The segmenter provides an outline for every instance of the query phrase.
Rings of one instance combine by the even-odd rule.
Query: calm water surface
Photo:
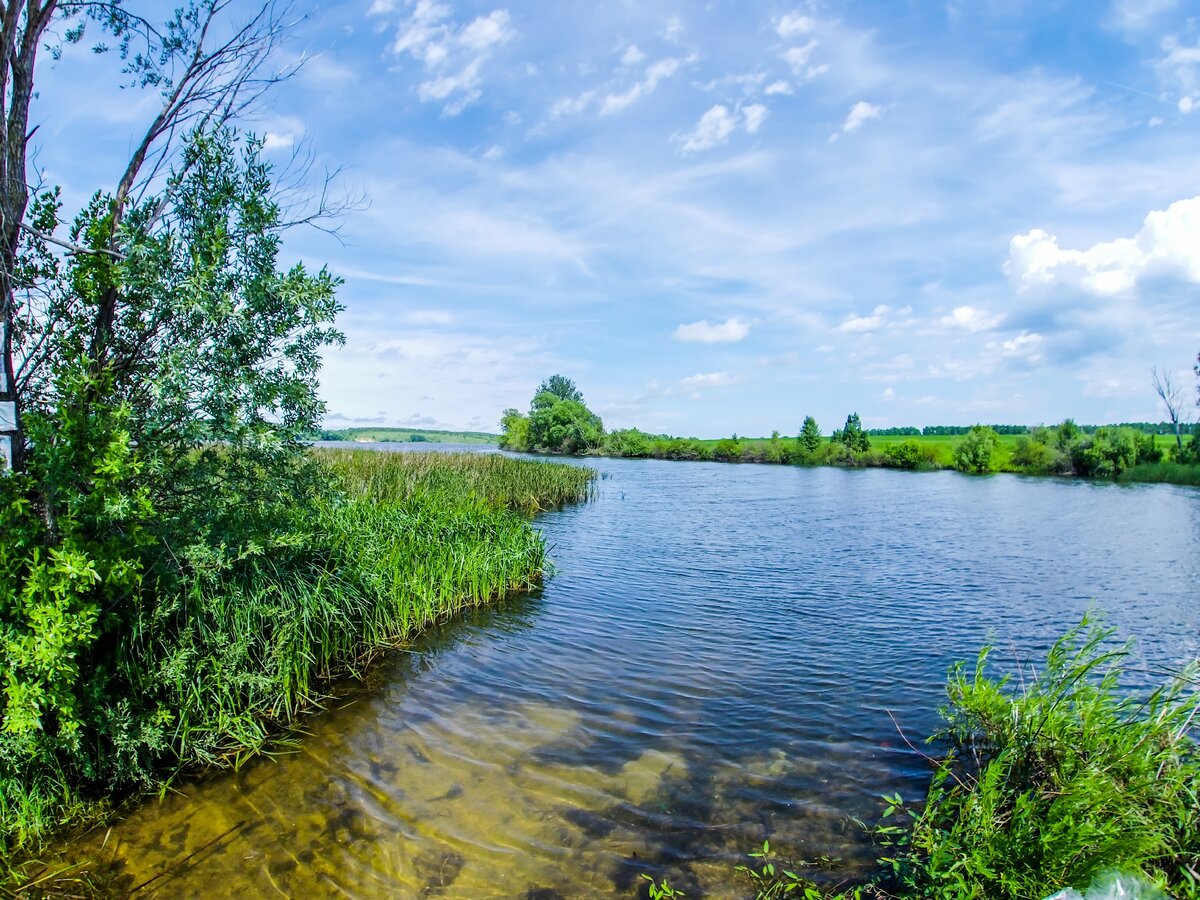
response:
[[[445,627],[408,652],[395,654],[334,710],[310,720],[296,752],[212,780],[136,811],[109,836],[133,886],[177,866],[138,893],[174,897],[550,897],[634,896],[642,872],[667,875],[691,897],[740,895],[732,866],[765,838],[792,858],[832,857],[831,880],[869,871],[874,854],[852,819],[873,819],[884,791],[920,797],[928,769],[899,737],[888,711],[916,742],[935,727],[946,669],[992,635],[1004,655],[1034,658],[1094,603],[1124,635],[1137,638],[1143,664],[1174,665],[1199,654],[1200,490],[1033,479],[648,461],[590,461],[605,474],[597,501],[540,517],[558,571],[542,591]]]

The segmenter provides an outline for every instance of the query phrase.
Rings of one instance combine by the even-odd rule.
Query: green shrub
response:
[[[1000,447],[1000,436],[991,428],[983,425],[977,425],[972,427],[959,443],[954,446],[953,457],[955,467],[961,471],[978,474],[984,474],[994,471]]]
[[[1076,473],[1087,477],[1116,478],[1124,470],[1137,464],[1140,444],[1139,436],[1132,428],[1100,428],[1094,435],[1081,437],[1071,448],[1071,457]]]
[[[1143,697],[1130,694],[1118,684],[1129,648],[1111,648],[1112,630],[1085,623],[1055,643],[1043,668],[1022,673],[1019,691],[1007,677],[998,680],[986,674],[990,648],[985,648],[973,669],[956,666],[950,674],[944,729],[931,740],[949,749],[933,776],[924,809],[910,812],[912,823],[879,829],[893,851],[888,857],[904,897],[994,900],[1044,898],[1064,888],[1085,888],[1106,869],[1141,874],[1179,898],[1200,897],[1200,758],[1191,734],[1199,707],[1194,670]],[[897,796],[887,814],[906,810]]]
[[[883,451],[884,464],[889,467],[905,469],[917,469],[925,461],[920,444],[915,441],[908,440],[886,445]]]
[[[736,438],[729,438],[718,441],[712,450],[712,458],[717,460],[726,461],[737,461],[741,459],[742,455],[742,446],[740,441]]]
[[[1069,457],[1054,446],[1047,440],[1041,440],[1037,434],[1030,436],[1021,435],[1016,439],[1010,458],[1011,465],[1018,471],[1038,475],[1067,475],[1072,471]],[[1049,437],[1048,433],[1043,428],[1041,436]]]

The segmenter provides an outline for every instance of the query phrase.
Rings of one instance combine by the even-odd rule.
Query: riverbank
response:
[[[16,857],[33,853],[51,833],[103,819],[118,801],[160,788],[178,776],[213,767],[233,766],[266,749],[305,711],[319,705],[331,678],[362,672],[376,654],[409,641],[432,624],[539,583],[546,562],[546,545],[527,517],[533,512],[589,498],[595,473],[580,467],[478,454],[393,454],[321,449],[310,454],[318,476],[329,482],[320,502],[284,527],[268,550],[247,550],[238,561],[196,576],[175,595],[155,598],[159,612],[179,617],[166,645],[134,646],[124,664],[143,673],[145,697],[113,698],[111,716],[140,724],[140,747],[130,734],[126,746],[106,746],[106,737],[91,738],[103,759],[68,753],[42,754],[15,766],[10,755],[0,760],[0,892],[31,875],[29,866],[14,866]],[[69,890],[84,889],[87,875],[65,874]]]
[[[1124,483],[1164,483],[1200,487],[1200,463],[1174,461],[1174,438],[1163,435],[1138,435],[1130,429],[1101,429],[1093,434],[1077,432],[1060,435],[1060,426],[1019,435],[991,433],[981,451],[963,452],[970,441],[978,444],[977,433],[960,436],[866,436],[866,447],[824,437],[807,446],[798,439],[786,437],[705,439],[652,436],[633,430],[613,431],[597,446],[575,455],[600,457],[859,468],[885,468],[925,472],[955,470],[978,474],[1009,474],[1115,480]]]

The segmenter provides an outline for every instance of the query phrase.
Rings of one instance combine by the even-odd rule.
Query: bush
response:
[[[651,455],[651,444],[649,436],[637,429],[625,429],[611,432],[605,437],[603,447],[605,453],[613,456],[631,458],[643,458]]]
[[[735,438],[729,438],[718,441],[712,450],[712,458],[717,460],[726,461],[736,461],[741,459],[742,453],[742,446],[740,441]]]
[[[886,445],[883,451],[883,459],[885,466],[904,469],[917,469],[924,461],[921,446],[915,441],[907,440],[902,442]]]
[[[1049,433],[1043,428],[1039,435],[1017,437],[1010,460],[1013,467],[1019,471],[1039,475],[1065,475],[1071,473],[1071,464],[1068,456],[1049,443]]]
[[[1085,888],[1105,870],[1142,874],[1181,899],[1200,897],[1200,757],[1190,733],[1199,707],[1194,671],[1143,697],[1132,696],[1118,686],[1129,647],[1111,649],[1112,631],[1085,622],[1054,644],[1043,670],[1023,672],[1020,691],[1013,691],[1008,677],[997,680],[985,674],[990,648],[984,649],[972,671],[956,665],[950,676],[944,730],[933,738],[950,746],[932,781],[924,808],[909,825],[879,829],[896,851],[889,859],[906,896],[926,898],[978,898],[1024,900],[1047,897],[1064,888]],[[899,798],[893,798],[889,814],[904,808]]]
[[[953,457],[955,467],[961,471],[978,474],[984,474],[994,471],[1000,444],[999,435],[991,428],[980,424],[972,427],[960,442],[954,446]]]
[[[1071,448],[1071,457],[1076,473],[1088,477],[1116,478],[1124,470],[1137,464],[1139,453],[1139,435],[1130,428],[1100,428],[1093,436],[1080,438]]]

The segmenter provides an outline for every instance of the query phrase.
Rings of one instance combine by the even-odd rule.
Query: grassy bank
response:
[[[998,434],[983,426],[965,435],[858,435],[855,440],[815,435],[809,442],[776,434],[770,438],[733,437],[716,440],[649,435],[632,429],[609,432],[587,455],[691,461],[709,461],[859,468],[889,468],[928,471],[955,469],[976,474],[1002,473],[1114,479],[1126,482],[1149,482],[1200,485],[1200,462],[1196,462],[1196,437],[1189,437],[1180,462],[1173,436],[1144,434],[1126,427],[1102,428],[1086,433],[1068,422],[1052,428],[1035,428],[1024,434]]]
[[[267,548],[244,547],[238,559],[198,572],[172,593],[160,593],[133,626],[127,648],[113,664],[138,692],[101,701],[97,724],[72,747],[55,746],[21,756],[11,742],[0,747],[0,871],[54,832],[103,814],[111,800],[134,795],[188,770],[231,764],[263,748],[305,708],[319,702],[328,679],[359,670],[374,654],[409,640],[429,625],[538,582],[545,563],[545,544],[523,513],[588,498],[594,473],[578,467],[486,455],[386,454],[358,451],[315,451],[313,464],[332,487]],[[10,887],[21,873],[7,871]]]

